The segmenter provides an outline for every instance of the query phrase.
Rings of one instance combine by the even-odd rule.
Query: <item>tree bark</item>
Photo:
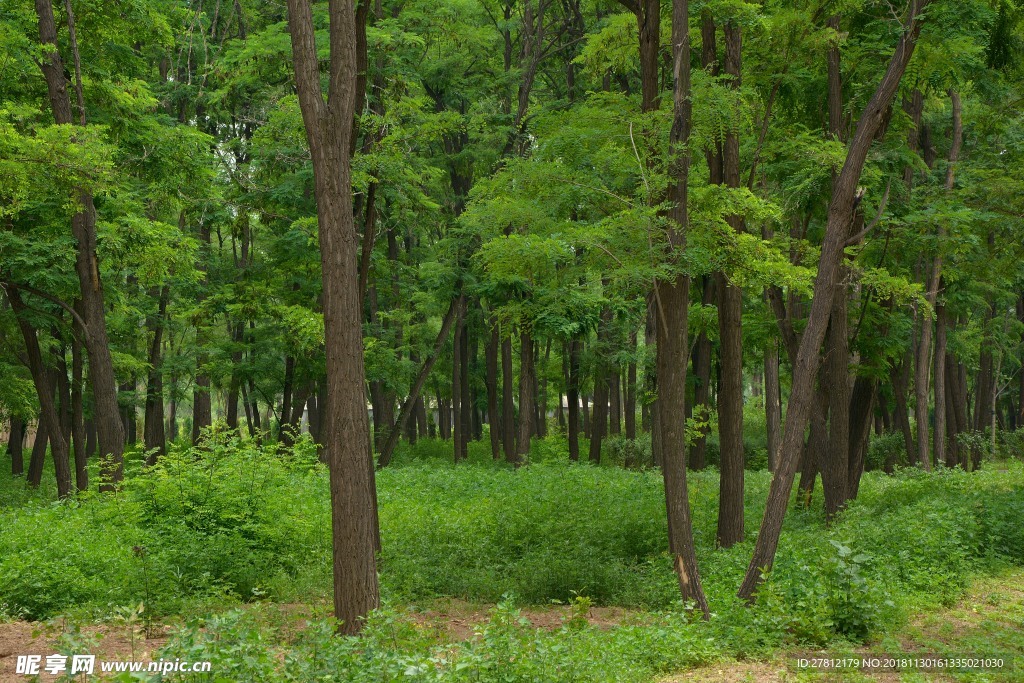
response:
[[[111,490],[123,477],[124,431],[118,416],[117,389],[105,319],[105,303],[97,252],[96,213],[92,195],[84,190],[77,190],[80,209],[71,219],[72,234],[77,244],[76,257],[76,269],[81,291],[81,311],[85,324],[85,339],[89,362],[95,417],[100,451],[102,459],[101,469],[105,477],[100,490]],[[57,49],[58,39],[51,0],[34,0],[38,18],[40,43],[54,48],[45,53],[40,64],[47,84],[48,93],[55,124],[73,124],[71,108],[62,59]]]
[[[513,354],[511,334],[502,333],[501,338],[502,401],[502,425],[503,449],[506,463],[514,464],[518,462],[517,454],[514,395],[513,362]]]
[[[23,455],[25,436],[25,423],[19,416],[12,416],[10,420],[10,428],[8,436],[7,452],[11,458],[12,464],[11,471],[13,476],[22,476],[24,473],[24,459]]]
[[[773,338],[768,344],[765,354],[764,386],[768,453],[768,466],[770,473],[776,471],[780,456],[781,438],[781,398],[779,358],[778,342]]]
[[[531,440],[534,430],[534,390],[533,341],[529,332],[524,327],[520,334],[520,368],[519,391],[519,430],[516,454],[516,464],[522,462],[523,456],[529,453]]]
[[[329,464],[332,513],[334,608],[342,634],[359,633],[369,612],[380,605],[375,549],[378,532],[375,487],[368,419],[365,402],[361,303],[358,290],[358,240],[352,210],[350,152],[354,115],[356,72],[356,27],[352,2],[329,0],[330,69],[327,101],[322,97],[311,5],[307,0],[288,0],[288,16],[297,91],[313,164],[323,282],[326,365],[324,451]]]
[[[699,608],[705,620],[711,617],[702,586],[694,547],[685,458],[686,377],[688,361],[688,331],[689,277],[678,273],[670,283],[664,280],[655,282],[654,297],[659,315],[656,326],[656,370],[659,394],[656,409],[660,415],[655,421],[655,429],[660,432],[661,451],[670,545],[682,600]],[[688,179],[690,158],[687,149],[691,130],[690,59],[687,0],[672,0],[673,122],[670,135],[669,162],[669,210],[668,245],[672,259],[684,246],[688,220]]]
[[[24,340],[29,367],[40,405],[41,414],[40,423],[45,425],[55,470],[58,497],[62,499],[71,495],[71,477],[68,445],[54,399],[55,378],[52,370],[48,370],[44,365],[36,330],[31,325],[26,318],[27,308],[21,298],[20,292],[16,287],[8,286],[6,291]],[[45,439],[38,458],[34,447],[29,479],[32,486],[38,486],[41,480],[42,466],[45,455]],[[36,446],[40,443],[39,429],[36,438]]]
[[[149,353],[149,367],[145,408],[144,440],[147,452],[151,452],[147,460],[147,464],[154,465],[158,458],[166,452],[166,434],[164,428],[164,411],[162,373],[161,369],[163,333],[170,292],[169,286],[165,284],[160,290],[157,313],[150,325],[152,336]]]
[[[488,325],[490,332],[486,343],[485,354],[487,401],[487,419],[489,427],[489,434],[492,456],[492,460],[499,460],[501,456],[500,429],[500,421],[498,409],[498,390],[497,381],[500,338],[496,320],[490,319]]]
[[[569,351],[568,376],[567,391],[568,413],[568,424],[567,428],[570,460],[574,462],[579,461],[580,404],[579,382],[580,378],[580,341],[574,337],[568,341]]]
[[[910,0],[903,32],[882,80],[863,111],[850,144],[846,159],[834,187],[807,324],[803,333],[793,371],[792,387],[783,436],[782,457],[778,474],[772,479],[761,527],[752,557],[738,594],[741,599],[751,601],[765,571],[770,571],[774,560],[798,462],[798,451],[810,415],[814,381],[819,363],[819,352],[828,324],[839,271],[859,201],[857,190],[863,168],[875,134],[881,125],[912,55],[921,29],[921,13],[929,0]]]

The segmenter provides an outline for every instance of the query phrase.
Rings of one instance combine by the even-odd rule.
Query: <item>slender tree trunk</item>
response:
[[[765,354],[764,386],[768,453],[768,467],[770,472],[775,472],[780,458],[781,434],[781,395],[779,369],[779,352],[777,343],[773,338],[768,344]]]
[[[456,318],[461,318],[465,305],[465,297],[461,295],[451,303],[443,321],[431,353],[426,359],[415,380],[408,396],[402,406],[394,429],[381,449],[378,461],[378,466],[383,467],[389,464],[398,441],[398,435],[407,423],[414,406],[423,407],[420,395],[433,367],[447,342],[452,327],[456,322]],[[424,407],[423,412],[424,432],[426,419]]]
[[[864,468],[865,457],[870,436],[871,418],[873,414],[877,391],[877,381],[863,376],[857,376],[850,398],[849,413],[850,417],[849,434],[849,467],[847,479],[847,499],[851,500],[857,497],[859,490],[859,485]]]
[[[10,429],[8,437],[7,451],[12,460],[11,476],[23,476],[24,472],[24,460],[23,453],[25,437],[25,423],[20,417],[12,416],[10,420]]]
[[[88,490],[87,447],[87,441],[84,417],[83,396],[83,360],[81,343],[73,333],[71,343],[72,359],[71,397],[73,453],[74,457],[76,490],[81,491]]]
[[[750,601],[774,560],[798,462],[798,451],[810,415],[821,345],[828,325],[838,275],[858,205],[857,190],[864,165],[874,137],[882,123],[913,53],[921,28],[921,13],[929,0],[910,0],[903,31],[885,74],[861,115],[842,169],[837,179],[828,212],[828,219],[807,324],[802,335],[793,374],[792,387],[783,435],[782,458],[778,472],[771,483],[762,524],[751,560],[738,593],[742,599]]]
[[[359,242],[354,223],[351,191],[350,152],[356,94],[356,26],[353,4],[334,0],[330,4],[330,43],[329,98],[323,100],[311,8],[308,0],[288,0],[288,17],[297,90],[313,164],[323,278],[326,366],[324,450],[329,465],[332,513],[334,608],[342,634],[355,634],[361,630],[366,616],[380,605],[375,548],[379,537],[374,476],[365,393],[361,313],[357,270]]]
[[[80,189],[77,198],[82,209],[71,218],[72,234],[77,244],[76,267],[81,293],[81,311],[85,324],[85,341],[88,354],[95,415],[100,452],[103,459],[102,469],[108,480],[101,484],[101,490],[111,490],[123,477],[123,459],[124,439],[123,428],[118,418],[117,385],[114,374],[105,317],[105,303],[97,253],[96,214],[92,194]],[[73,123],[64,65],[58,49],[54,49],[43,54],[41,65],[47,84],[49,99],[55,122],[60,125]],[[40,42],[47,47],[59,45],[51,0],[34,0],[38,18]],[[72,45],[76,55],[77,63],[77,45]]]
[[[35,488],[39,488],[45,463],[50,429],[45,417],[41,416],[37,425],[30,458],[27,480],[30,487]]]
[[[501,345],[502,397],[502,433],[504,457],[506,462],[513,464],[518,462],[517,453],[515,415],[513,367],[513,354],[511,334],[501,334]]]
[[[579,442],[580,420],[579,394],[580,366],[580,341],[574,337],[568,341],[569,351],[568,376],[567,389],[568,415],[568,440],[570,461],[579,461]]]
[[[470,388],[469,355],[469,342],[470,328],[467,311],[464,306],[464,319],[459,340],[461,345],[459,359],[462,367],[460,374],[461,388],[460,392],[461,400],[461,421],[462,426],[461,439],[458,443],[460,461],[468,458],[468,443],[473,435],[473,415],[475,411]]]
[[[710,404],[709,400],[710,396],[712,360],[712,344],[706,333],[703,329],[699,334],[692,355],[692,360],[695,377],[694,406],[709,408]],[[688,462],[689,469],[696,471],[703,470],[706,466],[707,437],[710,430],[704,426],[695,441],[690,451]],[[709,306],[717,300],[716,277],[704,277],[702,289],[702,305]]]
[[[833,302],[830,324],[826,337],[826,358],[822,373],[822,379],[829,394],[829,426],[828,445],[821,453],[820,467],[826,518],[832,520],[848,499],[849,473],[851,468],[849,448],[850,436],[850,392],[848,363],[849,357],[847,319],[846,293],[844,288],[837,292]]]
[[[462,395],[463,383],[462,379],[463,367],[462,359],[463,351],[463,346],[462,342],[465,324],[465,310],[460,306],[457,316],[453,340],[452,383],[453,444],[453,459],[455,463],[459,462],[463,455],[462,443],[465,439],[464,432],[468,425],[463,422],[462,402],[468,399]]]
[[[520,334],[520,369],[519,392],[519,428],[516,463],[522,462],[522,456],[529,454],[531,437],[534,432],[534,396],[533,389],[534,383],[533,348],[534,344],[532,338],[527,330],[523,329]]]
[[[205,349],[205,326],[196,324],[196,373],[194,382],[192,431],[191,438],[193,445],[198,445],[202,436],[202,431],[212,426],[211,380],[205,368],[207,361]],[[200,226],[199,232],[200,242],[200,262],[204,261],[203,255],[208,255],[211,249],[211,240],[210,227],[203,222]],[[208,277],[204,270],[203,277],[204,286]],[[205,298],[201,293],[199,299]]]
[[[490,332],[486,345],[485,353],[487,403],[487,417],[492,455],[492,459],[497,460],[501,459],[500,426],[500,420],[498,410],[498,390],[497,381],[500,338],[496,320],[490,319],[488,325]]]
[[[688,360],[688,332],[689,278],[681,273],[671,282],[659,281],[655,283],[654,295],[660,315],[656,325],[656,368],[659,395],[656,410],[661,414],[654,424],[660,438],[669,534],[669,544],[683,602],[695,604],[706,620],[711,616],[702,586],[694,547],[685,458],[686,375]],[[688,220],[688,178],[690,158],[687,149],[691,126],[688,0],[672,0],[673,122],[670,135],[669,183],[668,198],[670,202],[668,240],[672,252],[683,249]]]
[[[54,464],[58,496],[63,499],[69,496],[72,490],[70,464],[68,444],[54,400],[54,393],[56,382],[55,373],[44,366],[37,334],[26,318],[27,308],[21,299],[20,290],[10,285],[7,290],[9,300],[24,339],[29,367],[41,409],[40,423],[45,425]],[[38,486],[41,480],[42,467],[45,456],[45,439],[38,458],[34,447],[29,479],[31,485]],[[37,446],[41,437],[37,431]]]
[[[164,410],[162,372],[162,358],[163,333],[170,291],[166,283],[160,290],[157,315],[150,325],[152,336],[149,353],[149,367],[145,408],[144,440],[147,452],[152,451],[147,460],[148,465],[154,465],[161,454],[166,453],[166,436],[164,428]]]
[[[624,409],[624,419],[626,438],[632,440],[636,439],[636,400],[637,378],[637,365],[635,360],[631,360],[627,367],[625,392]],[[637,334],[634,329],[630,334],[630,346],[631,354],[635,357],[637,349]]]

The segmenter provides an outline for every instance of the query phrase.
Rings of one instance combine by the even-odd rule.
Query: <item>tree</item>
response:
[[[324,292],[323,297],[327,378],[326,405],[323,442],[330,473],[332,512],[334,595],[335,614],[342,634],[358,634],[368,613],[380,605],[374,546],[377,532],[376,502],[368,417],[365,405],[361,313],[357,270],[359,242],[353,219],[350,160],[356,93],[356,26],[353,5],[345,0],[330,1],[328,93],[325,101],[321,88],[312,10],[309,0],[288,0],[289,22],[297,91],[313,166]]]
[[[809,418],[819,360],[819,352],[829,321],[838,272],[846,243],[850,237],[856,210],[861,198],[856,191],[869,150],[909,63],[922,27],[924,10],[929,0],[910,0],[900,27],[900,36],[884,75],[861,114],[841,171],[835,182],[828,212],[828,220],[815,282],[811,308],[793,369],[792,387],[785,420],[779,469],[771,484],[764,514],[752,557],[739,590],[740,598],[750,601],[765,572],[771,569],[790,495],[804,433]]]

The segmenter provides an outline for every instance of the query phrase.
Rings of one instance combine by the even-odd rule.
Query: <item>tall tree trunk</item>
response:
[[[45,460],[49,438],[50,427],[44,416],[41,416],[37,424],[30,459],[27,477],[29,487],[36,488],[40,487],[43,470],[45,465]]]
[[[580,408],[579,404],[580,396],[579,391],[580,369],[580,341],[574,337],[568,341],[569,353],[567,390],[568,414],[568,423],[567,432],[569,448],[569,456],[571,461],[579,461]]]
[[[463,383],[462,379],[463,367],[462,357],[463,353],[463,346],[462,342],[465,324],[465,310],[460,306],[457,316],[453,340],[452,381],[453,447],[453,459],[457,464],[463,456],[462,443],[465,439],[464,433],[468,426],[463,421],[462,403],[468,399],[462,395]]]
[[[513,464],[518,462],[517,456],[514,393],[512,337],[510,333],[501,333],[501,340],[502,402],[502,433],[504,457],[506,462]]]
[[[720,492],[717,543],[726,549],[743,540],[744,528],[743,506],[744,488],[743,401],[742,289],[731,284],[723,273],[718,273],[720,376],[718,399],[720,448]],[[730,77],[730,86],[737,91],[740,86],[742,35],[740,26],[733,21],[727,21],[723,27],[725,42],[724,72]],[[740,183],[738,134],[730,126],[725,135],[723,155],[724,182],[728,187],[738,188]],[[727,220],[734,231],[738,233],[745,231],[742,216],[728,216]]]
[[[698,336],[692,356],[695,377],[694,406],[703,406],[707,410],[710,406],[709,402],[711,381],[712,355],[712,348],[711,341],[703,329]],[[702,470],[706,467],[707,436],[710,430],[706,427],[702,427],[691,449],[688,464],[689,469],[697,471]],[[716,277],[703,277],[702,304],[706,306],[710,305],[717,300]]]
[[[198,445],[202,435],[202,431],[212,426],[212,414],[211,385],[210,377],[205,369],[207,358],[205,350],[205,326],[196,324],[196,373],[194,382],[192,431],[191,438],[193,445]],[[200,262],[206,260],[201,256],[209,254],[211,245],[211,236],[209,227],[205,222],[200,225],[199,231],[200,243]],[[205,285],[208,277],[204,270],[203,281]],[[201,292],[200,301],[204,298]]]
[[[161,367],[162,361],[163,332],[165,325],[166,311],[169,300],[169,286],[165,284],[160,290],[157,313],[150,325],[152,336],[149,353],[149,367],[145,408],[144,440],[147,452],[152,451],[148,458],[148,464],[153,465],[161,455],[166,452],[166,436],[164,428],[164,411],[162,373]]]
[[[459,450],[459,460],[465,460],[468,456],[468,443],[473,436],[473,420],[474,406],[470,389],[469,352],[469,342],[470,328],[467,311],[464,306],[464,319],[460,338],[460,351],[459,360],[461,364],[461,371],[460,375],[461,387],[460,393],[461,399],[461,420],[462,428],[461,439],[458,444]]]
[[[311,7],[308,0],[288,0],[288,17],[297,90],[313,164],[323,278],[326,366],[324,450],[329,465],[332,512],[334,608],[342,634],[356,634],[362,629],[366,615],[380,605],[375,546],[379,538],[374,473],[365,400],[361,303],[358,290],[358,238],[354,224],[351,190],[350,152],[356,94],[356,25],[352,3],[332,0],[329,5],[330,64],[328,100],[323,99]]]
[[[597,329],[597,343],[595,347],[594,382],[594,406],[591,418],[591,432],[589,448],[589,460],[596,464],[600,464],[602,441],[607,432],[608,420],[609,377],[607,362],[603,355],[612,319],[612,310],[607,306],[602,309]],[[606,280],[603,284],[607,286]]]
[[[25,437],[25,423],[19,416],[12,416],[10,420],[10,428],[8,436],[7,452],[11,458],[12,464],[11,471],[13,476],[22,476],[24,473],[24,460],[23,453]]]
[[[519,391],[519,431],[517,443],[517,452],[516,463],[521,462],[524,455],[529,454],[531,438],[534,432],[534,386],[533,341],[529,332],[524,327],[520,334],[520,368]]]
[[[105,303],[97,252],[96,214],[92,194],[80,188],[77,198],[82,209],[71,218],[72,234],[77,244],[76,257],[76,270],[81,292],[81,311],[85,324],[85,339],[89,362],[94,408],[100,452],[103,460],[101,467],[107,479],[101,486],[101,490],[111,490],[123,477],[124,432],[118,414],[117,389],[105,319]],[[40,65],[47,83],[48,94],[54,119],[58,125],[73,124],[70,100],[66,85],[65,70],[59,51],[55,47],[43,54]],[[34,0],[38,19],[40,42],[46,46],[55,46],[59,44],[51,0]],[[76,56],[77,63],[77,45],[73,45]]]
[[[636,439],[636,400],[637,378],[637,365],[635,360],[631,360],[627,366],[624,406],[624,422],[626,438],[632,440]],[[634,329],[630,334],[630,354],[635,357],[637,350],[637,333]]]
[[[859,202],[857,188],[870,147],[891,103],[914,50],[922,26],[921,13],[929,0],[910,0],[903,31],[882,80],[863,111],[850,144],[846,159],[834,187],[807,324],[802,335],[793,374],[791,395],[785,421],[782,451],[783,455],[777,475],[772,479],[761,527],[752,557],[738,594],[743,600],[751,600],[765,573],[772,568],[798,462],[799,447],[810,415],[821,345],[828,325],[838,275]]]
[[[41,413],[40,423],[45,425],[55,469],[58,497],[63,499],[71,495],[71,476],[68,444],[54,400],[54,390],[57,383],[55,373],[44,366],[43,360],[36,331],[26,319],[27,308],[23,302],[19,290],[10,285],[7,290],[9,300],[24,339],[29,367],[40,405]],[[42,461],[45,456],[45,439],[38,459],[35,447],[30,465],[30,484],[37,487],[41,479]],[[37,443],[41,440],[37,431]]]
[[[71,400],[72,418],[72,432],[76,487],[78,491],[88,490],[87,447],[87,441],[84,417],[83,394],[83,360],[81,342],[73,333],[71,342],[72,360]]]
[[[781,398],[779,358],[779,351],[777,341],[772,339],[768,344],[765,354],[764,386],[768,453],[768,467],[770,472],[775,473],[780,457],[781,437]]]
[[[682,600],[695,604],[706,620],[710,615],[697,564],[692,532],[692,524],[686,476],[685,449],[686,382],[688,342],[689,277],[679,273],[672,282],[656,281],[654,293],[660,315],[656,325],[656,369],[659,395],[656,406],[660,416],[654,423],[660,437],[670,546]],[[688,221],[688,178],[690,158],[687,149],[691,127],[690,68],[687,0],[672,0],[673,122],[670,135],[669,162],[669,215],[668,246],[674,253],[683,248]]]
[[[499,348],[501,343],[497,323],[492,317],[487,323],[490,330],[486,344],[485,353],[487,404],[487,418],[492,455],[492,459],[497,460],[501,459],[500,426],[500,421],[498,409],[498,390],[497,381]]]
[[[829,424],[828,445],[821,453],[820,467],[826,519],[831,521],[848,499],[850,460],[849,446],[850,438],[850,392],[848,363],[849,359],[846,295],[844,287],[837,292],[833,302],[831,318],[826,336],[826,358],[822,373],[822,380],[829,395]]]
[[[850,398],[849,413],[850,417],[849,430],[849,466],[847,478],[847,499],[851,500],[857,497],[859,490],[859,485],[864,468],[865,457],[870,436],[871,419],[877,392],[877,381],[863,376],[857,376]]]

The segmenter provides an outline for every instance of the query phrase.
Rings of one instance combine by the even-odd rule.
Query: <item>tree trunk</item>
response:
[[[23,453],[25,437],[25,423],[20,417],[12,416],[10,420],[10,429],[8,437],[7,451],[12,461],[11,471],[13,476],[22,476],[24,473],[24,460]]]
[[[89,362],[94,408],[100,452],[103,459],[101,467],[106,479],[99,489],[110,490],[123,478],[123,460],[124,438],[123,428],[118,418],[117,385],[114,374],[105,317],[105,303],[97,252],[96,215],[92,194],[84,190],[78,190],[78,201],[82,209],[71,218],[72,234],[77,244],[76,257],[76,270],[81,292],[81,313],[85,323],[85,339]],[[60,125],[73,123],[65,70],[59,51],[56,48],[43,54],[41,65],[47,84],[49,98],[55,122]],[[38,18],[40,42],[47,46],[59,45],[51,0],[35,0],[35,7]]]
[[[847,500],[853,500],[858,496],[859,485],[864,468],[865,457],[870,436],[871,420],[874,410],[874,404],[877,392],[877,381],[863,376],[858,376],[850,396],[849,415],[849,466],[847,478]]]
[[[779,369],[779,353],[777,340],[771,339],[765,352],[764,393],[766,419],[768,454],[768,467],[770,472],[775,473],[780,456],[781,436],[781,394]]]
[[[529,453],[532,433],[534,433],[534,388],[533,341],[528,331],[524,328],[520,334],[520,368],[519,391],[519,428],[516,463],[520,463],[525,455]]]
[[[921,12],[929,0],[910,0],[905,26],[882,81],[862,112],[841,172],[837,179],[828,212],[828,217],[808,319],[801,339],[796,363],[793,368],[792,388],[785,423],[779,473],[772,479],[761,527],[752,557],[738,594],[743,600],[751,600],[765,573],[772,568],[798,462],[798,451],[810,415],[821,345],[828,325],[838,275],[859,202],[857,191],[862,171],[875,134],[881,125],[912,55],[921,29]]]
[[[84,417],[83,396],[83,360],[81,343],[73,333],[71,342],[72,358],[72,369],[71,392],[73,453],[74,457],[76,490],[81,491],[88,490],[87,447],[87,441]]]
[[[45,418],[41,416],[37,425],[30,458],[27,480],[30,487],[37,488],[40,486],[44,467],[49,437],[50,428]]]
[[[58,497],[62,499],[71,495],[71,475],[68,445],[54,399],[56,380],[55,373],[44,366],[37,334],[26,318],[27,308],[23,302],[19,291],[16,287],[7,286],[7,294],[24,340],[30,370],[40,406],[40,423],[45,425],[55,469]],[[36,445],[42,444],[41,450],[34,447],[29,476],[30,484],[37,487],[41,480],[43,461],[45,457],[46,439],[40,440],[40,430],[37,430]]]
[[[511,334],[501,334],[502,407],[502,443],[505,461],[511,464],[519,462],[517,456],[514,393],[513,364],[513,354]]]
[[[151,452],[146,463],[152,466],[160,456],[166,452],[166,436],[164,428],[164,412],[162,374],[161,368],[163,332],[165,325],[166,311],[169,300],[169,286],[165,284],[160,290],[157,315],[150,325],[152,336],[149,353],[149,367],[145,408],[144,440],[147,452]]]
[[[355,230],[351,194],[350,149],[354,117],[356,70],[356,29],[353,4],[342,2],[330,3],[330,47],[329,98],[323,99],[310,3],[306,0],[288,0],[288,12],[297,90],[313,164],[323,282],[326,365],[326,385],[323,433],[324,451],[329,464],[332,513],[334,609],[342,634],[358,634],[368,613],[380,606],[375,547],[379,537],[374,474],[365,399],[361,303],[358,290],[358,237]]]
[[[580,357],[580,341],[574,337],[568,341],[569,352],[567,392],[568,412],[568,423],[567,432],[569,448],[569,456],[571,461],[575,462],[579,460],[580,409],[579,403],[580,397],[579,393]]]
[[[463,420],[462,404],[469,398],[462,395],[463,383],[462,379],[463,369],[462,357],[463,353],[463,339],[465,324],[465,310],[460,306],[457,316],[453,340],[452,383],[453,447],[453,459],[455,463],[459,462],[463,455],[462,444],[466,437],[464,433],[468,426]]]
[[[728,283],[724,275],[719,272],[718,277],[719,310],[720,372],[718,399],[720,453],[720,489],[717,542],[720,547],[727,548],[743,540],[744,528],[744,504],[743,398],[742,339],[741,323],[742,305],[742,290]]]
[[[637,365],[635,360],[631,360],[627,367],[624,406],[624,422],[626,438],[632,440],[636,439],[636,400],[637,378]],[[630,334],[630,353],[635,357],[637,349],[637,334],[634,329]]]
[[[498,390],[497,381],[500,338],[496,321],[490,318],[488,326],[491,330],[486,343],[485,352],[487,403],[487,419],[493,461],[501,459],[500,426],[500,420],[498,410]]]
[[[828,445],[821,453],[820,465],[826,520],[831,521],[848,499],[849,473],[851,469],[849,448],[850,436],[850,412],[849,357],[846,296],[845,287],[836,293],[833,303],[828,331],[826,337],[826,358],[822,373],[822,380],[829,395],[829,424]]]
[[[460,338],[460,352],[459,359],[462,367],[460,375],[461,387],[460,393],[461,399],[461,420],[462,428],[461,439],[458,444],[459,450],[459,460],[465,460],[468,456],[468,443],[473,435],[473,420],[474,406],[470,389],[469,354],[469,339],[470,329],[467,310],[464,305],[464,318]]]

